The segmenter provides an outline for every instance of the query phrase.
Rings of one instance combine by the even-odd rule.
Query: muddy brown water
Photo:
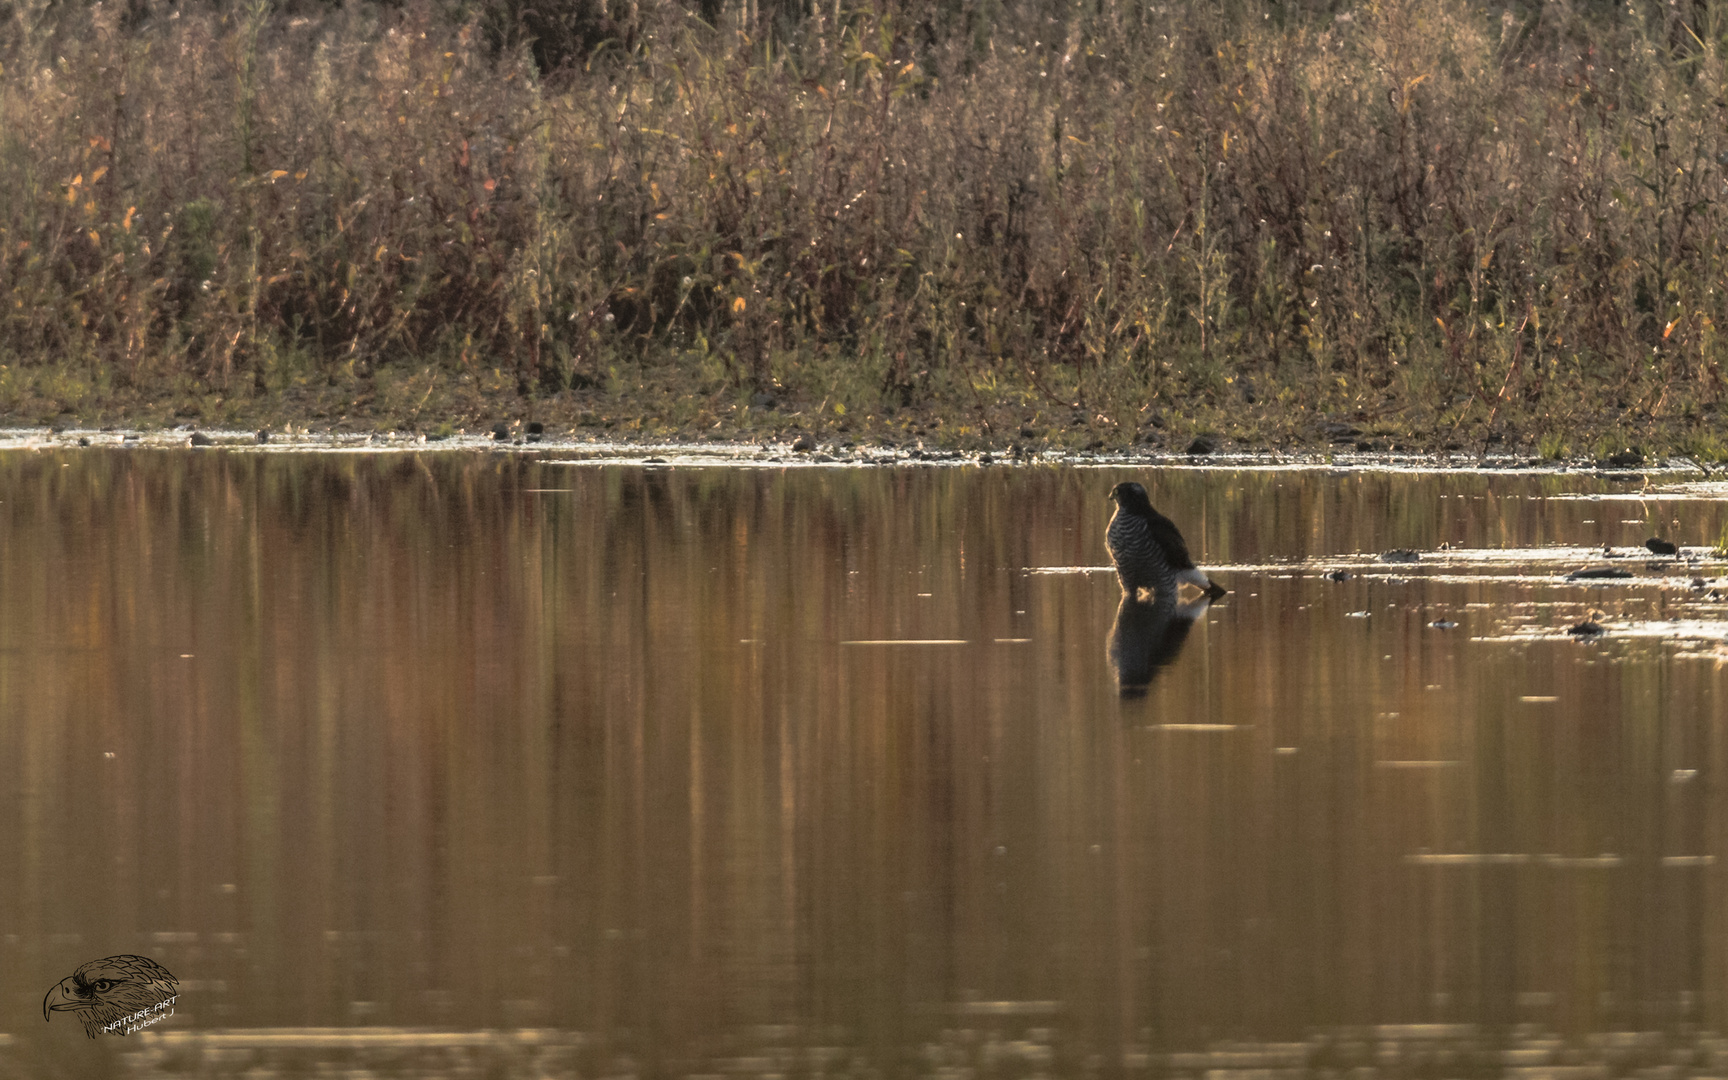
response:
[[[1726,567],[1707,553],[1728,524],[1728,491],[1707,483],[1565,475],[1222,469],[641,467],[481,454],[89,451],[0,453],[0,1065],[22,1075],[370,1069],[369,1075],[910,1075],[1181,1074],[1240,1068],[1374,1068],[1375,1046],[1439,1040],[1437,1077],[1641,1047],[1655,1064],[1710,1063],[1728,1012]],[[1140,479],[1230,594],[1216,604],[1124,610],[1102,546],[1111,484]],[[173,1016],[136,1036],[87,1040],[69,1016],[42,1021],[43,993],[86,961],[125,952],[153,957],[181,981]],[[1635,546],[1654,534],[1680,543],[1678,559],[1657,559]],[[1587,584],[1564,575],[1607,566],[1633,576]]]

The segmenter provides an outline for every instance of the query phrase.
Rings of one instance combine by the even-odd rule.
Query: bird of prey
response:
[[[1192,584],[1214,599],[1227,591],[1213,582],[1196,567],[1176,525],[1153,508],[1143,486],[1133,481],[1116,484],[1109,496],[1118,506],[1107,528],[1106,541],[1124,593],[1136,597],[1141,589],[1151,590],[1163,598],[1173,598],[1180,583]]]
[[[45,1020],[51,1021],[53,1012],[73,1012],[83,1024],[86,1034],[93,1038],[104,1031],[124,1035],[129,1027],[142,1026],[136,1022],[161,1013],[160,1006],[178,995],[178,982],[167,970],[148,958],[135,955],[116,955],[84,964],[72,975],[60,981],[45,996],[43,1007]]]

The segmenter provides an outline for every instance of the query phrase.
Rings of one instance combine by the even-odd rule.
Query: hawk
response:
[[[1153,508],[1143,486],[1133,481],[1116,484],[1109,496],[1118,506],[1107,528],[1106,541],[1124,593],[1136,598],[1142,588],[1153,591],[1161,602],[1173,600],[1179,583],[1192,584],[1214,599],[1227,591],[1213,582],[1196,567],[1176,525]]]
[[[105,1031],[125,1035],[127,1027],[162,1011],[154,1008],[178,996],[178,982],[168,971],[151,959],[135,955],[116,955],[84,964],[72,975],[60,981],[45,996],[43,1008],[45,1020],[50,1021],[54,1012],[67,1011],[76,1015],[91,1038]]]

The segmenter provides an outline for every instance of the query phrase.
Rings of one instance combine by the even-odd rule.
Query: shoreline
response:
[[[1523,475],[1590,475],[1612,482],[1642,483],[1652,476],[1714,479],[1724,474],[1684,457],[1653,458],[1634,463],[1627,460],[1549,459],[1526,453],[1335,451],[1228,448],[1196,453],[1158,449],[943,449],[900,445],[884,440],[781,438],[747,441],[644,438],[633,440],[587,438],[556,432],[500,439],[490,434],[464,432],[447,436],[418,433],[314,431],[271,433],[261,442],[258,431],[184,427],[169,429],[55,427],[0,427],[0,452],[128,449],[287,453],[508,453],[574,463],[720,467],[1055,466],[1078,468],[1163,468],[1230,471],[1309,470],[1428,473],[1515,473]]]

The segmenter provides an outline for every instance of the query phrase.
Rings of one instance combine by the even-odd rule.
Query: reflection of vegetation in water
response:
[[[1055,441],[1160,441],[1204,427],[1249,439],[1320,438],[1318,419],[1346,417],[1363,441],[1565,430],[1573,446],[1681,441],[1713,415],[1721,390],[1724,210],[1713,87],[1725,74],[1714,31],[1688,6],[1540,10],[1491,20],[1471,9],[1398,2],[1309,15],[1278,5],[1020,4],[988,14],[941,3],[922,15],[817,6],[698,4],[706,25],[676,6],[584,4],[558,10],[498,0],[467,22],[467,6],[305,13],[179,9],[173,19],[76,6],[22,22],[0,47],[0,102],[11,134],[0,148],[0,263],[15,302],[0,329],[0,409],[25,415],[170,403],[210,418],[311,410],[403,425],[512,409],[619,414],[645,432],[784,422],[740,411],[759,393],[803,405],[802,424],[868,428],[908,405],[948,416],[944,439],[1003,436],[1031,414]],[[383,371],[444,373],[421,397]]]
[[[0,904],[35,918],[34,940],[77,926],[136,925],[164,966],[205,979],[206,1014],[237,1030],[306,1024],[353,1062],[355,1040],[452,1025],[494,1047],[556,1045],[549,1029],[586,1032],[583,1073],[725,1053],[732,1073],[753,1041],[807,1037],[846,1056],[761,1058],[888,1073],[912,1063],[1027,1076],[1035,1062],[1003,1050],[1026,1035],[1053,1075],[1081,1075],[1100,1057],[1231,1043],[1217,1068],[1386,1068],[1405,1037],[1413,1068],[1430,1068],[1441,1032],[1366,1025],[1443,1018],[1475,1046],[1515,1020],[1583,1033],[1665,1024],[1720,1032],[1728,1004],[1706,992],[1728,959],[1717,872],[1666,859],[1720,857],[1728,791],[1712,780],[1725,670],[1648,646],[1472,642],[1504,607],[1577,602],[1516,584],[1442,585],[1292,573],[1307,556],[1455,542],[1476,550],[1643,538],[1602,502],[1539,497],[1606,486],[1583,476],[1139,472],[1207,564],[1267,559],[1272,572],[1241,572],[1143,702],[1124,705],[1102,653],[1120,591],[1104,567],[1109,475],[1067,468],[814,470],[592,468],[488,454],[262,454],[110,450],[0,454],[0,781],[31,796],[0,854]],[[1720,527],[1722,504],[1689,503],[1674,538],[1692,543]],[[39,970],[0,964],[0,991],[40,996]],[[961,647],[851,648],[845,639],[967,639]],[[1437,608],[1464,614],[1461,634],[1428,629]],[[1621,1046],[1616,1068],[1675,1059]],[[1099,573],[1028,574],[1026,567],[1090,566]],[[378,1011],[354,1028],[356,987]],[[1295,1042],[1349,1024],[1337,1041]]]

